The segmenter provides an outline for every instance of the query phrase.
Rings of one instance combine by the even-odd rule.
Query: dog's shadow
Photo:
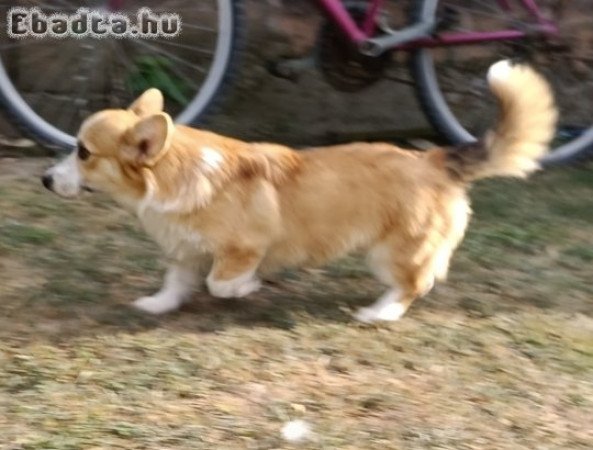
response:
[[[331,269],[322,275],[304,271],[287,273],[271,281],[265,282],[261,290],[245,298],[237,299],[224,299],[214,298],[204,291],[195,293],[192,299],[179,310],[168,314],[156,316],[134,309],[131,305],[134,296],[146,295],[146,292],[129,292],[121,296],[82,300],[71,303],[44,298],[35,298],[10,309],[4,317],[0,317],[0,340],[62,342],[82,337],[126,333],[139,333],[159,329],[182,333],[213,333],[235,328],[268,328],[290,330],[302,324],[346,324],[359,325],[352,316],[356,310],[373,302],[386,289],[369,276],[357,270],[342,277],[343,273],[332,274]],[[465,314],[479,320],[499,313],[526,309],[532,312],[534,306],[543,309],[553,308],[572,313],[582,313],[593,317],[593,305],[586,303],[555,302],[548,305],[536,304],[528,298],[513,298],[500,294],[485,295],[475,291],[471,297],[455,286],[455,279],[451,283],[440,286],[425,298],[417,300],[404,319],[416,324],[451,314]]]
[[[272,328],[290,330],[302,322],[313,321],[328,323],[343,323],[355,322],[351,314],[362,306],[369,305],[382,290],[381,286],[365,283],[354,292],[350,290],[338,291],[334,289],[328,290],[314,282],[295,288],[294,284],[276,280],[272,282],[265,282],[260,291],[247,297],[238,299],[225,299],[215,298],[205,292],[197,292],[193,298],[178,311],[160,316],[152,316],[129,307],[126,308],[129,315],[128,326],[143,328],[164,327],[193,332],[214,332],[236,327],[259,328]],[[118,317],[122,312],[114,314]],[[105,319],[106,315],[97,319]]]
[[[355,323],[352,313],[362,306],[370,304],[384,289],[369,277],[343,280],[306,274],[291,274],[287,277],[264,282],[261,290],[247,297],[238,299],[226,299],[214,298],[204,290],[195,293],[191,301],[181,307],[178,311],[156,316],[136,309],[131,306],[135,297],[146,295],[151,288],[132,288],[116,295],[85,296],[85,290],[79,290],[77,297],[68,300],[40,293],[28,298],[25,292],[21,292],[7,302],[11,305],[0,319],[0,340],[25,342],[40,341],[57,343],[79,338],[124,333],[140,333],[156,329],[163,329],[184,333],[213,333],[235,328],[269,328],[289,330],[303,323]]]

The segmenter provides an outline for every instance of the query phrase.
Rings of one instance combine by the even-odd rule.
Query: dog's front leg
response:
[[[179,308],[184,302],[188,300],[199,281],[200,276],[199,271],[199,265],[198,261],[186,262],[175,261],[170,264],[166,273],[163,286],[160,291],[153,295],[140,298],[133,303],[134,307],[146,312],[153,314],[162,314],[173,311]]]
[[[225,298],[237,298],[246,296],[260,288],[261,283],[256,274],[257,268],[262,258],[261,253],[255,250],[240,248],[230,248],[221,251],[215,252],[213,266],[206,280],[210,294],[216,297]]]

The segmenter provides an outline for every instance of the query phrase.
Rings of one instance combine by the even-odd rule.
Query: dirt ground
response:
[[[0,166],[0,449],[251,449],[294,448],[280,437],[280,428],[291,419],[303,419],[312,425],[313,435],[298,448],[325,449],[591,449],[593,445],[593,290],[590,279],[593,274],[593,176],[590,168],[559,170],[538,174],[531,182],[496,180],[478,185],[473,192],[475,216],[465,241],[455,257],[448,283],[437,287],[428,297],[417,302],[402,321],[389,326],[364,327],[352,321],[351,311],[372,301],[383,290],[366,272],[357,256],[325,268],[284,272],[250,299],[220,301],[200,292],[183,310],[159,319],[129,309],[130,301],[159,288],[163,271],[159,254],[132,217],[98,194],[67,202],[43,191],[37,177],[50,160],[2,158]]]

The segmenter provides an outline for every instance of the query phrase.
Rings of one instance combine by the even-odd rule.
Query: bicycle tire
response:
[[[414,87],[417,98],[430,124],[451,143],[455,145],[476,141],[476,137],[462,125],[450,107],[439,81],[431,49],[425,48],[416,50],[411,55],[411,71],[415,80]],[[589,159],[593,156],[593,126],[586,129],[579,137],[552,149],[540,162],[544,167],[571,164]],[[414,23],[421,17],[424,6],[426,0],[422,0],[413,8],[411,18]],[[493,58],[492,63],[496,62],[497,58]]]
[[[241,61],[244,49],[245,23],[244,0],[217,0],[224,10],[229,23],[221,24],[221,28],[226,30],[226,47],[222,48],[221,39],[217,43],[216,52],[224,51],[223,58],[216,67],[212,69],[202,87],[206,86],[211,90],[201,97],[202,91],[198,92],[189,103],[188,107],[175,118],[176,123],[192,125],[203,125],[215,114],[219,111],[233,84],[233,81]],[[38,115],[25,101],[11,81],[0,58],[0,105],[5,117],[18,129],[25,135],[44,147],[59,152],[69,151],[76,144],[76,137],[60,130]]]

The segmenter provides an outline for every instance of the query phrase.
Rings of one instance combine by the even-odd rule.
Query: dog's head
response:
[[[84,189],[97,190],[115,194],[124,192],[141,196],[145,187],[141,174],[143,168],[152,166],[168,152],[174,127],[170,116],[163,112],[163,96],[157,89],[150,89],[143,94],[126,110],[105,110],[94,114],[84,121],[79,130],[77,147],[66,159],[47,170],[42,178],[43,186],[63,197],[75,197]]]

